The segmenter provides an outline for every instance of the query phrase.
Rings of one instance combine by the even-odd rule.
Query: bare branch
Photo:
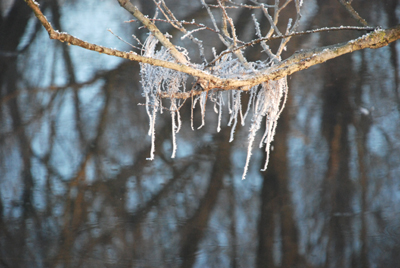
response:
[[[117,35],[113,32],[112,31],[111,29],[108,29],[109,32],[117,38],[128,45],[135,49],[142,50],[142,49],[131,44],[123,39],[119,36]]]
[[[196,31],[200,30],[205,29],[213,30],[203,25],[199,25],[194,23],[195,22],[189,23],[178,21],[174,15],[164,2],[164,0],[160,0],[162,6],[154,0],[154,2],[165,17],[168,23],[169,23],[174,27],[180,31],[184,33],[184,37],[188,37],[191,41],[198,45],[200,56],[202,58],[203,62],[207,64],[207,62],[204,51],[204,48],[202,44],[202,41],[194,37],[192,34],[195,30],[188,32],[183,26],[183,24],[190,24],[195,25],[201,27]]]
[[[279,62],[279,58],[274,55],[269,47],[266,43],[264,40],[264,42],[260,41],[261,47],[263,48],[263,52],[267,53],[267,54],[276,64]],[[253,21],[255,25],[256,31],[256,35],[260,38],[257,40],[261,40],[263,39],[261,31],[260,26],[254,14],[252,14]],[[221,58],[224,55],[220,55]],[[218,60],[218,58],[217,58],[214,60]],[[245,48],[244,46],[243,48]]]
[[[220,0],[217,0],[220,8],[221,8],[223,15],[223,20],[224,24],[222,30],[223,28],[223,32],[228,39],[230,37],[229,33],[227,29],[227,22],[229,23],[231,30],[233,43],[230,43],[230,44],[229,48],[233,47],[237,47],[238,39],[237,39],[235,27],[232,18],[228,16],[224,6],[221,2]],[[239,60],[247,69],[251,69],[251,66],[250,66],[240,50],[236,50],[233,52],[235,55]]]
[[[261,70],[256,74],[237,74],[237,78],[221,78],[212,74],[212,69],[208,72],[191,67],[187,65],[145,57],[132,52],[125,52],[86,42],[66,33],[62,33],[55,31],[40,10],[38,4],[32,0],[24,0],[32,9],[37,17],[48,32],[51,39],[55,39],[90,50],[105,54],[162,67],[185,73],[199,78],[197,82],[204,90],[218,89],[225,90],[240,89],[245,90],[269,80],[276,80],[312,66],[351,52],[367,48],[379,48],[397,40],[400,38],[400,25],[384,30],[376,30],[357,39],[345,43],[303,51],[296,53],[289,58],[274,66]],[[190,97],[190,93],[181,96],[185,98]],[[283,36],[275,38],[282,38]]]
[[[121,6],[142,22],[145,27],[161,42],[163,46],[170,50],[171,53],[178,62],[182,64],[189,64],[189,63],[184,55],[178,51],[175,47],[161,32],[150,19],[143,15],[136,6],[135,6],[128,0],[118,0]]]
[[[277,25],[277,20],[278,16],[276,15],[275,15],[276,19],[273,19],[268,12],[268,9],[262,4],[260,4],[260,6],[264,14],[267,18],[270,23],[271,27],[270,31],[267,33],[266,38],[270,37],[273,33],[275,31],[278,35],[282,35],[281,34],[279,30],[276,25]],[[276,12],[274,13],[277,14]]]
[[[386,30],[377,29],[354,40],[339,44],[298,52],[282,62],[280,55],[292,36],[329,30],[350,30],[348,27],[327,28],[299,33],[295,32],[300,20],[300,0],[285,0],[283,4],[276,0],[273,6],[266,6],[255,1],[250,1],[262,10],[271,24],[268,32],[263,38],[257,19],[253,16],[256,32],[259,39],[246,43],[238,40],[234,24],[226,9],[226,1],[236,7],[231,0],[217,0],[219,10],[222,14],[222,26],[220,31],[213,13],[205,0],[200,1],[206,9],[218,36],[227,49],[214,59],[211,65],[206,66],[190,62],[187,49],[183,48],[177,49],[157,27],[153,21],[145,16],[128,0],[117,0],[121,5],[141,22],[151,33],[142,46],[142,55],[132,52],[124,52],[85,42],[71,35],[54,30],[34,0],[24,0],[32,9],[49,34],[50,38],[102,53],[140,62],[140,71],[143,94],[146,100],[146,109],[149,119],[149,133],[152,143],[149,160],[154,159],[155,141],[155,125],[158,112],[162,113],[164,108],[162,98],[170,98],[170,109],[172,128],[172,159],[177,149],[176,136],[181,126],[180,110],[182,101],[178,99],[192,99],[192,119],[193,117],[193,107],[198,100],[200,106],[202,123],[199,128],[205,125],[205,113],[207,98],[219,107],[219,121],[217,129],[219,131],[223,102],[222,91],[232,90],[227,101],[230,117],[228,126],[232,126],[230,140],[233,140],[239,116],[244,124],[241,95],[242,91],[249,91],[252,105],[253,113],[248,138],[247,156],[243,174],[244,179],[249,166],[254,141],[263,121],[265,122],[265,131],[259,146],[265,146],[266,155],[265,170],[268,162],[271,143],[275,134],[278,119],[288,97],[287,76],[293,73],[347,53],[366,48],[380,48],[400,38],[400,25]],[[167,22],[184,33],[184,37],[190,37],[198,45],[203,56],[201,41],[194,38],[191,33],[201,30],[202,27],[188,32],[183,26],[182,22],[178,21],[162,0],[153,0],[165,17]],[[270,59],[248,63],[241,50],[260,42],[262,47],[266,51]],[[292,2],[295,4],[297,15],[293,25],[290,17],[284,34],[277,28],[280,12]],[[266,42],[274,39],[282,39],[275,55],[269,48]],[[195,77],[196,81],[188,93],[186,90],[189,75]],[[370,30],[373,28],[359,27],[356,30]],[[270,14],[268,8],[273,9],[273,15]],[[233,53],[238,58],[233,58],[229,53]],[[163,44],[161,48],[156,47],[158,43]]]
[[[356,20],[362,25],[364,26],[368,26],[368,25],[367,21],[360,16],[354,9],[351,4],[352,1],[346,0],[338,0],[346,9],[353,17]]]
[[[257,34],[260,38],[247,43],[240,46],[231,50],[228,50],[223,52],[216,58],[211,62],[210,61],[209,66],[212,66],[216,61],[220,60],[223,56],[227,54],[232,53],[236,50],[240,50],[250,46],[252,46],[256,44],[261,43],[261,45],[265,44],[268,41],[280,39],[290,37],[303,35],[308,34],[330,31],[354,30],[359,31],[372,31],[377,29],[379,28],[369,27],[347,26],[342,26],[338,27],[333,27],[317,29],[298,32],[296,32],[288,34],[269,37],[261,38],[261,32],[256,29]],[[262,48],[266,49],[264,46]]]
[[[277,52],[276,51],[276,56],[279,57],[281,56],[282,51],[286,48],[286,44],[288,43],[291,38],[291,36],[288,37],[284,38],[283,38]],[[292,19],[290,17],[287,27],[287,31],[286,29],[285,35],[286,35],[290,34],[290,30],[292,26],[291,23],[292,23]]]
[[[118,57],[128,59],[132,61],[135,61],[163,67],[182,72],[186,73],[193,76],[202,77],[212,79],[218,78],[205,72],[189,66],[178,63],[160,60],[155,59],[142,56],[134,52],[125,52],[90,43],[82,40],[64,32],[59,32],[53,29],[50,23],[40,10],[38,3],[33,0],[24,0],[32,9],[39,20],[47,31],[49,35],[50,39],[58,40],[62,42],[66,42],[71,45],[79,46],[86,49],[98,52],[104,54]]]
[[[176,23],[178,22],[182,24],[183,25],[191,25],[199,27],[199,28],[211,31],[215,33],[217,33],[214,29],[210,28],[205,25],[200,23],[184,21],[185,20],[179,21],[175,20],[157,19],[149,19],[153,22],[157,21],[159,22],[172,23]],[[128,20],[130,21],[125,21],[128,22],[134,22],[137,20]],[[181,32],[187,33],[187,32],[186,29],[183,28],[186,32],[185,32],[180,29],[179,30],[183,31]]]

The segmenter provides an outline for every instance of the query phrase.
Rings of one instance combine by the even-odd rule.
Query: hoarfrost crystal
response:
[[[218,115],[216,131],[220,133],[223,110],[223,106],[227,107],[228,126],[231,127],[229,141],[233,141],[238,127],[245,126],[245,121],[251,121],[248,133],[247,155],[242,177],[243,180],[248,172],[254,143],[258,140],[260,148],[265,146],[266,158],[263,170],[268,167],[270,149],[275,133],[278,119],[285,105],[288,92],[287,81],[286,77],[272,81],[263,81],[256,85],[250,83],[234,89],[229,84],[230,79],[240,81],[244,77],[254,77],[260,74],[268,72],[268,69],[281,62],[281,53],[285,50],[291,34],[295,32],[300,20],[300,9],[304,0],[293,0],[297,14],[296,19],[289,18],[285,32],[281,31],[277,26],[279,12],[292,1],[286,1],[283,5],[279,5],[279,0],[275,1],[275,5],[269,5],[252,1],[260,10],[271,26],[264,36],[256,14],[252,14],[257,39],[247,42],[239,41],[233,20],[230,16],[225,1],[217,1],[219,6],[207,4],[205,0],[200,0],[211,21],[211,27],[199,23],[193,30],[186,30],[182,25],[185,21],[178,21],[165,5],[157,5],[169,23],[183,33],[181,40],[188,38],[199,46],[200,59],[204,60],[202,64],[191,63],[186,49],[175,46],[150,34],[142,46],[143,55],[149,58],[181,64],[188,64],[199,71],[208,73],[228,82],[220,88],[212,88],[214,83],[204,84],[203,78],[195,77],[196,82],[190,92],[186,92],[186,87],[188,76],[181,72],[162,67],[141,63],[141,81],[143,88],[143,94],[146,100],[146,109],[149,119],[149,134],[151,138],[150,160],[154,159],[155,141],[155,126],[157,113],[168,109],[171,117],[172,139],[172,158],[176,157],[177,147],[177,135],[182,125],[181,121],[180,108],[187,98],[191,98],[191,127],[194,131],[193,110],[198,103],[201,113],[201,122],[197,129],[205,126],[207,101],[212,102],[214,112]],[[214,32],[225,46],[225,50],[218,53],[214,47],[210,48],[214,58],[209,64],[204,53],[204,48],[201,41],[193,35],[205,30],[210,30]],[[262,52],[266,54],[267,59],[249,62],[243,54],[246,47],[257,43],[261,44]],[[274,53],[267,43],[268,39],[282,37],[284,33],[287,37],[282,38],[278,49]],[[215,18],[211,7],[220,9],[222,16],[222,27],[218,26],[220,21]],[[170,104],[168,108],[163,106],[162,98],[170,98]],[[263,134],[258,138],[257,134],[261,128],[265,129]],[[182,54],[188,62],[184,61],[178,54]],[[240,6],[249,8],[252,6],[240,4]],[[244,95],[248,103],[242,102]],[[163,45],[158,48],[159,39]],[[171,37],[166,33],[165,38]],[[195,25],[194,19],[191,24]]]
[[[234,136],[238,120],[244,125],[246,117],[252,110],[252,115],[248,138],[247,156],[242,179],[246,177],[249,167],[254,142],[258,131],[261,127],[262,123],[265,117],[265,131],[260,142],[260,147],[265,146],[266,156],[264,171],[268,166],[270,146],[274,136],[278,119],[286,102],[287,90],[286,77],[276,81],[268,81],[249,89],[249,102],[246,107],[246,111],[243,115],[242,95],[244,91],[238,88],[225,93],[217,89],[202,92],[195,97],[191,105],[192,115],[191,125],[193,130],[193,110],[198,102],[201,112],[201,124],[198,129],[202,128],[205,124],[205,115],[207,98],[214,103],[214,110],[218,115],[218,121],[217,132],[221,129],[222,106],[225,104],[223,95],[228,94],[227,102],[230,118],[227,126],[231,126],[230,142],[234,141]],[[177,145],[176,136],[181,126],[180,114],[179,109],[182,100],[174,97],[186,90],[187,75],[180,72],[147,64],[141,64],[141,80],[146,100],[146,110],[149,117],[149,133],[152,142],[149,160],[154,160],[155,140],[155,128],[156,114],[164,109],[161,96],[166,95],[170,97],[170,107],[172,135],[172,159],[176,156]],[[217,61],[212,69],[213,74],[225,78],[236,78],[243,74],[251,74],[270,66],[272,61],[244,64],[229,53]],[[168,50],[163,47],[156,51],[158,41],[153,35],[149,35],[144,45],[144,56],[167,61],[176,62]],[[187,51],[180,47],[181,52],[187,57]]]
[[[146,102],[146,110],[149,117],[149,134],[151,137],[151,150],[149,160],[154,160],[155,140],[155,124],[157,112],[161,112],[165,109],[162,105],[162,96],[164,93],[172,96],[185,91],[187,77],[189,75],[173,70],[142,63],[140,72],[141,74],[141,82]],[[159,51],[155,49],[159,41],[150,33],[144,44],[144,51],[143,55],[147,57],[172,62],[177,62],[165,47],[161,47]],[[181,100],[171,97],[171,103],[169,109],[171,113],[172,129],[173,150],[171,158],[174,158],[176,153],[176,134],[179,130],[181,126],[179,108]],[[182,54],[187,57],[187,50],[180,48]]]

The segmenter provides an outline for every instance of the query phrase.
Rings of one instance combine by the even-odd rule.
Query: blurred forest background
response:
[[[171,159],[171,119],[167,112],[157,118],[155,161],[147,161],[150,151],[149,123],[141,92],[139,64],[89,51],[51,40],[23,0],[1,0],[0,35],[0,267],[361,267],[400,267],[400,149],[399,42],[376,50],[368,49],[340,57],[289,76],[289,101],[279,121],[267,172],[260,171],[264,163],[263,149],[255,149],[247,179],[241,180],[246,154],[248,125],[238,129],[235,140],[229,144],[230,127],[225,127],[217,134],[217,116],[210,106],[207,111],[205,128],[191,131],[189,102],[182,108],[183,126],[178,135],[177,158]],[[55,28],[90,42],[122,50],[131,49],[106,30],[110,29],[127,41],[134,43],[133,33],[143,41],[147,34],[138,23],[125,23],[133,18],[113,0],[41,0],[41,9]],[[359,25],[336,0],[304,0],[300,30],[343,25]],[[398,0],[353,0],[352,5],[371,26],[389,27],[399,24],[400,8]],[[322,33],[292,38],[283,57],[287,57],[297,50],[339,43],[361,36],[365,32],[342,31]],[[206,11],[197,0],[168,0],[167,4],[179,19],[210,24]],[[239,37],[256,38],[250,9],[232,11]],[[152,0],[133,0],[144,14],[154,15],[155,8]],[[200,32],[209,54],[213,45],[221,52],[218,40]],[[253,61],[262,58],[258,47],[246,49],[246,58]],[[161,29],[175,35],[175,30],[160,22]],[[182,47],[187,44],[177,36],[171,40]],[[195,113],[195,125],[200,125],[200,108]],[[257,13],[261,24],[269,28],[267,20]],[[191,58],[199,57],[193,50]]]

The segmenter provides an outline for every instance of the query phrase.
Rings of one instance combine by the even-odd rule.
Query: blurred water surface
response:
[[[167,112],[157,117],[155,160],[148,161],[151,143],[148,133],[149,123],[141,92],[139,64],[88,51],[51,40],[23,1],[9,1],[11,9],[1,11],[0,32],[0,267],[400,267],[400,146],[399,45],[395,44],[376,50],[359,51],[289,76],[289,101],[279,121],[267,172],[260,171],[264,164],[264,151],[255,147],[247,180],[241,180],[246,154],[248,125],[237,128],[234,142],[229,142],[231,128],[226,126],[228,111],[224,111],[223,128],[217,133],[217,116],[210,104],[206,116],[206,127],[192,132],[190,125],[190,103],[181,108],[183,126],[178,135],[177,157],[172,159],[171,115]],[[41,1],[41,7],[55,28],[94,43],[124,50],[131,49],[106,29],[135,44],[132,34],[144,41],[147,32],[137,23],[125,23],[132,17],[113,0],[92,1],[86,0],[64,1]],[[357,24],[336,0],[305,0],[302,29]],[[398,0],[353,1],[354,8],[373,26],[389,27],[398,24]],[[333,32],[293,38],[284,57],[300,49],[333,44],[358,37],[364,32]],[[166,1],[179,18],[211,24],[199,1]],[[238,23],[238,35],[244,38],[256,38],[249,10],[233,13]],[[206,37],[205,47],[209,54],[213,46],[222,51],[217,39],[200,32],[199,37]],[[154,15],[153,1],[135,1],[145,14]],[[256,47],[246,51],[248,60],[256,60],[262,57]],[[195,127],[201,124],[200,109],[195,109]],[[160,22],[160,27],[171,34],[177,33]],[[195,47],[189,50],[194,61],[198,58]],[[188,45],[187,41],[174,38],[175,44]]]

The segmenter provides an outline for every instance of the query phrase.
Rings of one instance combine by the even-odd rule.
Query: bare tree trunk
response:
[[[298,244],[298,232],[295,219],[291,193],[289,190],[289,182],[287,160],[287,134],[289,130],[289,113],[286,109],[282,114],[280,118],[274,143],[274,149],[271,156],[271,161],[269,167],[264,175],[262,189],[260,199],[261,197],[260,217],[258,227],[259,238],[257,256],[257,267],[299,267],[303,267],[304,263],[299,253]],[[277,249],[282,253],[281,264],[276,266],[274,256],[274,242],[276,238],[281,240],[281,248]],[[277,231],[275,230],[281,230],[277,237],[276,237]]]
[[[223,181],[224,177],[230,169],[231,164],[230,161],[230,151],[232,147],[229,142],[229,137],[230,129],[226,127],[227,128],[222,129],[220,133],[215,138],[218,143],[218,147],[216,150],[216,160],[211,171],[208,188],[197,209],[192,217],[187,220],[181,231],[181,243],[180,256],[182,260],[181,268],[186,268],[193,267],[196,259],[196,254],[210,218],[210,216],[217,201],[218,196],[223,186]]]
[[[351,86],[351,80],[348,74],[352,72],[352,64],[350,56],[344,56],[328,62],[321,67],[326,69],[325,74],[322,95],[322,117],[321,124],[322,132],[328,144],[329,150],[329,158],[321,195],[322,209],[328,212],[326,216],[329,220],[326,232],[328,239],[327,257],[325,267],[345,267],[345,253],[349,246],[348,239],[350,239],[347,234],[351,227],[351,218],[344,216],[348,213],[352,212],[351,206],[351,202],[354,192],[353,182],[351,181],[349,172],[350,154],[348,128],[352,121],[354,111],[350,103],[353,89]],[[330,16],[330,20],[327,21],[328,14],[332,14],[332,6],[337,4],[335,0],[329,1],[319,1],[320,11],[318,23],[330,25],[340,23],[345,24],[354,22],[352,17],[343,8],[335,11],[334,16]],[[335,36],[324,34],[321,35],[322,44],[331,44],[337,42],[336,38],[341,39],[352,38],[351,33]]]

